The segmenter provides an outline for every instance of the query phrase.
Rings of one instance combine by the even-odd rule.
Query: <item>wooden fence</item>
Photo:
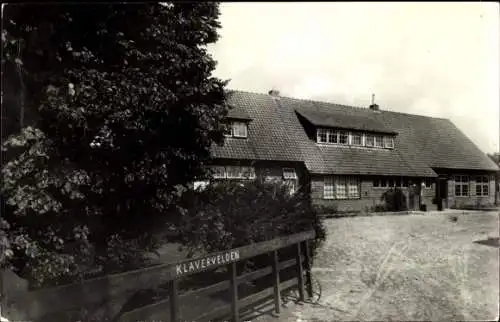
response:
[[[102,303],[117,297],[130,297],[140,289],[154,289],[164,283],[168,284],[168,298],[152,304],[117,314],[112,320],[122,322],[160,320],[174,322],[182,320],[197,321],[205,321],[230,316],[234,322],[239,321],[241,311],[263,300],[274,298],[274,310],[279,314],[281,305],[281,290],[298,287],[300,300],[305,301],[305,293],[312,297],[310,269],[309,241],[315,237],[313,230],[267,241],[253,244],[176,263],[158,265],[146,268],[84,281],[80,283],[32,291],[26,291],[10,296],[5,292],[2,301],[2,315],[12,321],[36,321],[53,314],[81,308],[93,303]],[[188,276],[217,268],[226,265],[228,274],[227,280],[185,293],[179,295],[179,282]],[[196,299],[227,290],[229,294],[231,303],[207,308],[200,316],[190,316],[191,307],[196,307]],[[238,262],[263,254],[270,254],[272,259],[270,266],[238,276],[236,266]],[[238,296],[238,285],[267,276],[272,275],[272,285],[263,290],[245,297]],[[278,249],[295,247],[295,257],[281,262],[278,257]],[[280,271],[292,267],[296,268],[294,277],[284,281],[280,279]],[[184,313],[179,310],[181,301],[188,304]]]

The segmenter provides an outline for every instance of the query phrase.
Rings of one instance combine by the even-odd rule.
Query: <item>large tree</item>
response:
[[[217,3],[199,3],[52,5],[9,5],[4,8],[2,37],[5,41],[2,63],[6,80],[16,79],[16,87],[22,95],[17,111],[24,115],[28,108],[35,116],[21,130],[9,136],[2,148],[10,153],[8,162],[2,166],[2,196],[8,205],[2,224],[13,252],[7,252],[15,269],[38,280],[59,278],[75,267],[75,253],[82,257],[91,244],[103,253],[110,244],[122,244],[122,240],[137,240],[145,232],[147,236],[158,218],[165,219],[178,197],[180,187],[204,174],[203,165],[209,158],[212,143],[222,143],[223,135],[221,120],[226,113],[224,81],[211,76],[216,63],[207,52],[206,45],[217,40],[219,8]],[[68,253],[66,244],[78,242],[81,247]],[[53,265],[42,265],[47,259]],[[19,122],[27,122],[21,117],[16,117]]]

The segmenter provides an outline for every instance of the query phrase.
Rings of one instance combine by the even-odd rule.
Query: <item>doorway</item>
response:
[[[437,207],[439,211],[441,211],[448,208],[448,179],[444,177],[438,177],[436,183],[436,197]]]

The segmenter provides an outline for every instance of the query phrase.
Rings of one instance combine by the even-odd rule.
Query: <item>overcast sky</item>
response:
[[[228,88],[265,93],[274,87],[284,96],[322,100],[357,106],[368,106],[373,92],[381,109],[432,116],[449,118],[485,152],[499,151],[499,70],[499,28],[499,7],[497,3],[345,3],[323,2],[314,3],[296,2],[292,3],[222,3],[221,8],[221,39],[209,49],[219,63],[215,75],[225,79],[231,79]]]

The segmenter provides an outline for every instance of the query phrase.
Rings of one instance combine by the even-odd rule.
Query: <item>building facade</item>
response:
[[[224,146],[214,146],[212,150],[214,179],[260,179],[278,181],[289,186],[292,193],[300,187],[307,188],[315,205],[342,211],[369,211],[384,203],[381,196],[390,189],[398,188],[403,191],[410,209],[419,209],[423,205],[428,209],[432,209],[495,204],[495,178],[500,168],[449,120],[381,110],[376,104],[363,108],[279,96],[279,92],[271,91],[267,94],[232,91],[228,96],[230,111],[227,117],[227,131]]]

